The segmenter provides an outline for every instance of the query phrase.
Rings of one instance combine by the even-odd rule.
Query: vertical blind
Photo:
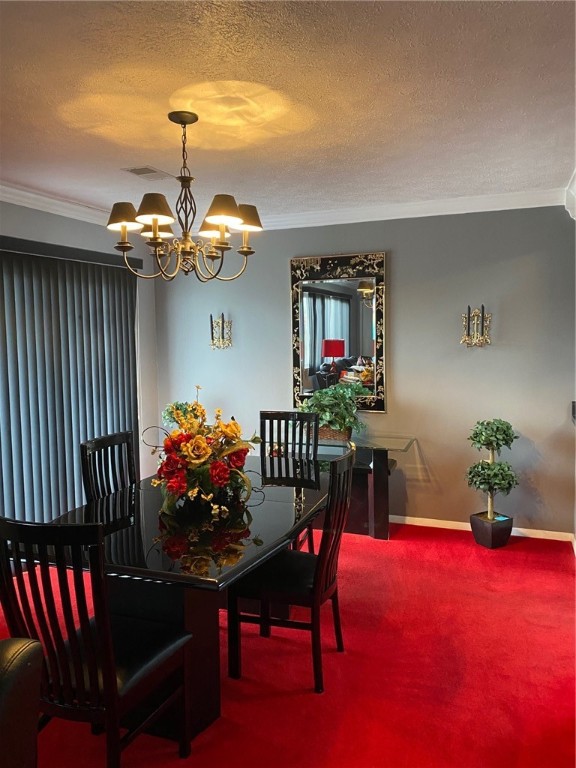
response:
[[[90,263],[0,252],[0,468],[2,476],[0,487],[0,516],[44,523],[84,502],[79,447],[80,441],[111,432],[137,429],[136,333],[136,280],[127,270]]]
[[[303,360],[305,369],[311,374],[318,370],[323,360],[321,353],[323,339],[335,338],[344,340],[346,349],[350,354],[350,299],[306,291],[303,293],[302,310],[302,325],[305,329],[304,338]]]

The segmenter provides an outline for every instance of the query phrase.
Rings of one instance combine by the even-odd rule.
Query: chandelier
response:
[[[363,303],[366,307],[372,309],[373,305],[373,301],[375,290],[375,288],[372,282],[368,280],[362,280],[358,282],[357,292],[359,293]]]
[[[190,188],[194,180],[187,165],[187,126],[196,123],[199,117],[194,113],[185,111],[175,111],[168,114],[169,120],[180,125],[182,129],[182,166],[178,178],[181,188],[176,204],[176,213],[181,232],[180,239],[172,239],[173,232],[170,226],[176,220],[164,195],[156,193],[145,194],[137,212],[131,202],[118,202],[113,205],[107,225],[108,230],[120,231],[120,239],[114,248],[123,253],[125,265],[131,272],[139,277],[149,279],[160,277],[168,281],[173,279],[180,271],[186,274],[194,273],[202,283],[215,279],[229,281],[239,277],[246,269],[248,257],[254,253],[249,241],[250,232],[262,231],[262,227],[256,207],[248,204],[237,204],[233,196],[225,194],[216,194],[198,231],[198,236],[205,239],[193,240],[192,229],[196,214],[196,204]],[[127,255],[134,247],[128,240],[128,231],[140,231],[155,260],[154,274],[144,274],[137,271],[130,265]],[[234,275],[226,276],[221,274],[224,265],[225,255],[232,247],[229,243],[230,229],[242,231],[242,244],[236,251],[243,258],[240,268]]]

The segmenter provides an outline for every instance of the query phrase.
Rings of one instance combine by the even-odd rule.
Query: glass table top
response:
[[[343,448],[350,444],[354,444],[358,448],[381,449],[393,451],[407,452],[417,439],[413,436],[393,435],[366,436],[360,433],[359,435],[354,435],[350,443],[343,441],[319,441],[319,459],[323,456],[331,457],[341,452]]]

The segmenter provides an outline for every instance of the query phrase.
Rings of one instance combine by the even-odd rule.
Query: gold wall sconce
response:
[[[220,317],[215,319],[210,314],[210,326],[211,340],[210,345],[212,349],[224,349],[232,346],[232,320],[225,320],[224,313],[221,313]]]
[[[492,314],[485,312],[484,304],[479,308],[472,309],[468,305],[467,312],[461,315],[463,328],[463,334],[459,344],[464,344],[468,347],[481,347],[492,344],[489,336]]]
[[[363,303],[367,308],[372,309],[375,291],[375,287],[374,280],[360,280],[358,284],[357,291],[360,296]]]

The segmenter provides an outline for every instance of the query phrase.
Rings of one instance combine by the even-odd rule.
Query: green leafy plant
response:
[[[356,396],[365,395],[366,389],[359,383],[339,383],[321,390],[317,390],[299,406],[302,411],[319,413],[319,426],[327,426],[340,431],[344,431],[350,428],[358,431],[365,428],[365,424],[358,418]]]
[[[495,451],[499,454],[502,447],[511,448],[513,441],[518,437],[515,433],[510,423],[500,419],[494,419],[490,420],[482,420],[477,422],[468,438],[474,447],[481,451],[482,448]]]
[[[479,450],[486,449],[489,453],[489,460],[481,460],[468,468],[466,477],[469,486],[486,493],[488,497],[488,505],[487,516],[489,520],[494,520],[494,497],[498,492],[507,495],[519,482],[516,474],[509,462],[501,461],[495,461],[495,453],[500,454],[500,450],[504,447],[511,448],[513,441],[518,437],[509,423],[500,419],[478,421],[473,428],[469,438],[473,446]]]

